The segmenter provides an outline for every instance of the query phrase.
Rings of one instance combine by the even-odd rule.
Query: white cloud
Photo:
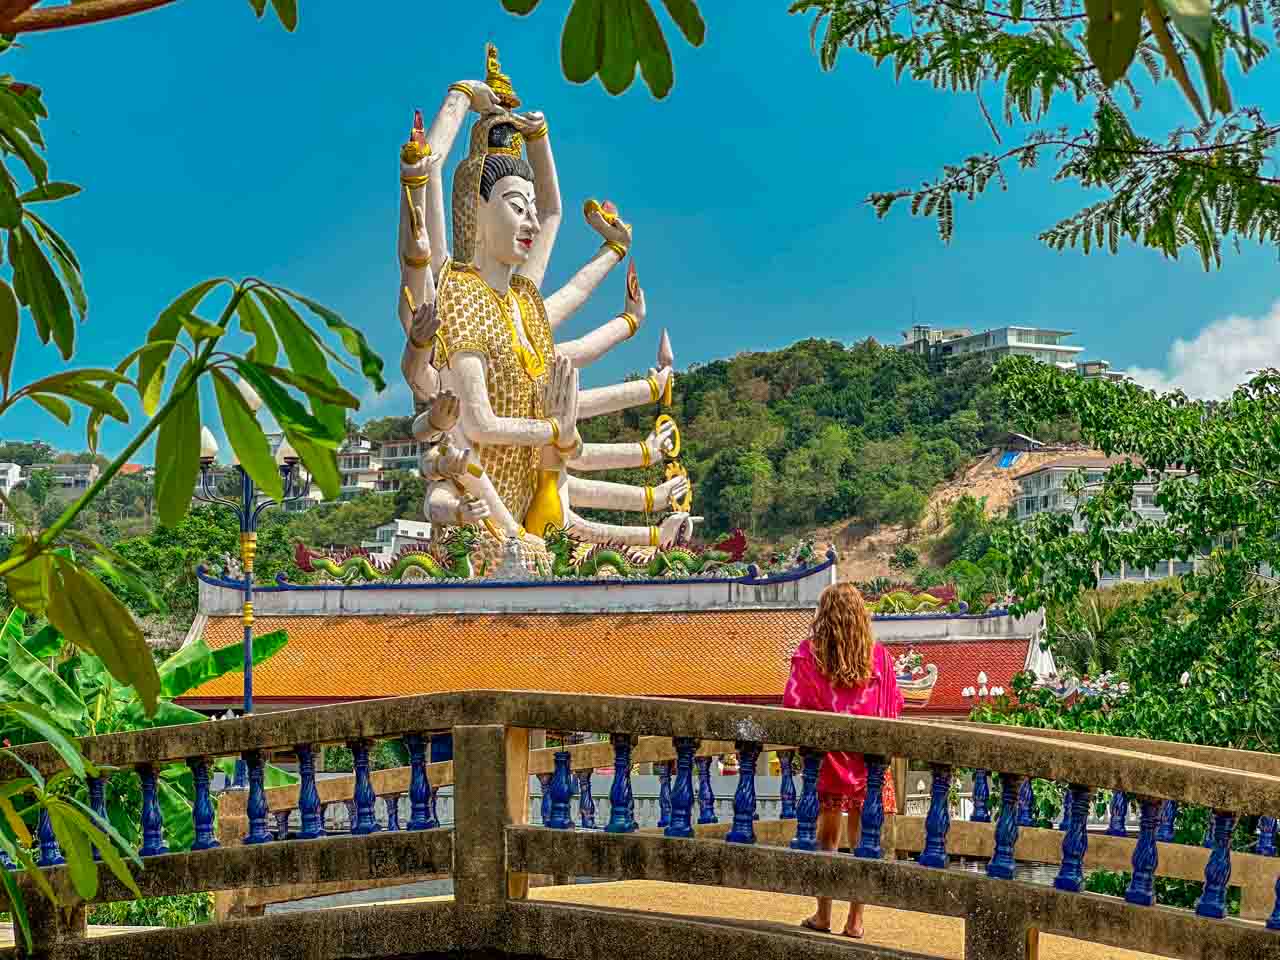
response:
[[[1280,367],[1280,300],[1264,316],[1256,317],[1231,315],[1206,325],[1193,340],[1176,339],[1168,353],[1164,369],[1134,367],[1124,371],[1141,385],[1160,391],[1181,389],[1194,398],[1218,399],[1228,396],[1236,385],[1249,379],[1253,372],[1266,367]]]

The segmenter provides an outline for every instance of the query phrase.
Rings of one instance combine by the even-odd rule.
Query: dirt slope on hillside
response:
[[[1000,469],[1000,453],[981,458],[968,467],[961,476],[938,486],[931,495],[921,527],[910,533],[902,526],[887,526],[872,530],[851,521],[819,529],[814,533],[818,543],[834,545],[840,557],[838,568],[841,579],[866,580],[881,576],[899,578],[903,576],[889,567],[888,560],[899,545],[909,544],[922,554],[922,560],[927,560],[923,543],[935,539],[945,531],[947,510],[950,504],[964,494],[987,499],[987,511],[990,516],[1004,516],[1017,494],[1018,488],[1015,477],[1029,470],[1065,456],[1062,451],[1022,454],[1011,468]],[[1089,451],[1072,451],[1073,456]]]

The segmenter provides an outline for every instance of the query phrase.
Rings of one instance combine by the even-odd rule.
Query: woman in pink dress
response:
[[[903,699],[897,685],[894,664],[891,655],[873,640],[870,617],[860,592],[850,583],[842,582],[827,588],[821,595],[810,633],[794,653],[784,696],[785,707],[854,715],[896,718],[901,714]],[[868,775],[861,753],[828,752],[823,761],[817,785],[820,809],[817,825],[817,842],[820,850],[835,850],[839,845],[843,814],[849,814],[850,847],[857,844]],[[823,932],[830,932],[832,898],[818,897],[816,914],[804,921],[804,927]],[[853,938],[863,937],[863,904],[852,901],[843,934]],[[887,775],[884,786],[884,811],[891,814],[897,810],[892,777]]]

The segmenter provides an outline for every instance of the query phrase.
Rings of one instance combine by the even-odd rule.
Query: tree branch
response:
[[[175,0],[85,0],[85,2],[33,9],[34,3],[27,0],[0,0],[0,33],[10,33],[14,34],[58,29],[91,24],[129,16],[170,4]]]

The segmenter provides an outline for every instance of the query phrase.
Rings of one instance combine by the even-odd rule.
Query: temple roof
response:
[[[470,689],[539,689],[625,696],[661,696],[779,704],[789,670],[789,657],[808,630],[813,608],[641,613],[569,614],[541,613],[398,615],[261,616],[253,624],[257,634],[282,629],[289,633],[289,645],[254,671],[255,701],[265,705],[320,703]],[[1028,664],[1030,641],[1024,637],[984,637],[914,643],[925,664],[937,664],[938,680],[926,705],[909,705],[908,714],[964,714],[969,710],[959,691],[975,683],[978,670],[986,671],[991,685],[1010,686],[1011,677]],[[233,673],[206,684],[180,699],[186,706],[210,708],[236,706],[241,699],[241,676]],[[202,634],[215,650],[242,640],[243,626],[240,617],[209,616]],[[886,643],[896,654],[908,645],[889,638]]]

